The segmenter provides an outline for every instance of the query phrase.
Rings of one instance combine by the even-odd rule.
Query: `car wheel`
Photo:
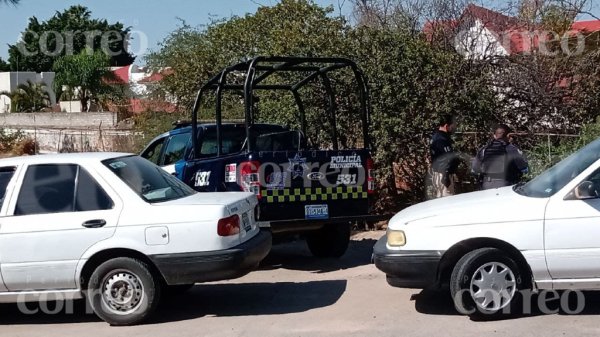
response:
[[[350,239],[351,231],[350,224],[346,223],[339,223],[335,224],[330,224],[326,225],[321,229],[309,234],[306,239],[307,245],[312,254],[316,257],[326,258],[327,257],[340,257],[344,255],[348,247]]]
[[[133,325],[141,323],[151,315],[157,307],[160,296],[160,280],[152,273],[144,262],[131,258],[122,257],[109,260],[100,265],[92,274],[87,291],[87,298],[91,307],[98,317],[112,325]]]
[[[517,264],[501,250],[493,248],[483,248],[471,252],[462,257],[453,269],[450,282],[450,290],[457,310],[463,314],[487,317],[501,316],[513,313],[518,306],[519,290],[523,288],[522,276]]]

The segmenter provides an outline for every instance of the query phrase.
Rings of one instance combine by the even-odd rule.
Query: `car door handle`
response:
[[[105,226],[106,225],[106,221],[101,219],[96,219],[98,220],[93,220],[87,221],[82,224],[83,227],[90,228],[100,228]]]

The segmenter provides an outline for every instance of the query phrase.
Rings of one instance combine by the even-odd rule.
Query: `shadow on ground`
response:
[[[269,254],[261,264],[260,270],[286,269],[290,270],[309,271],[317,273],[324,273],[357,267],[370,264],[373,247],[377,240],[371,239],[365,239],[358,241],[352,240],[345,255],[340,258],[317,258],[313,256],[308,249],[304,240],[296,240],[291,242],[275,244]]]
[[[227,317],[236,316],[275,315],[302,312],[335,304],[346,290],[347,280],[329,280],[297,283],[288,282],[274,283],[250,283],[244,284],[230,283],[208,284],[198,285],[185,293],[164,298],[155,316],[148,324],[182,321],[199,318],[207,315]],[[76,301],[67,303],[68,307],[55,314],[45,314],[41,310],[35,314],[27,314],[16,305],[0,305],[0,324],[50,324],[95,322],[100,321],[91,312],[84,301]],[[56,305],[65,306],[64,302],[44,304],[27,304],[26,308],[30,312],[47,306],[53,312]]]
[[[517,311],[512,314],[501,317],[492,318],[483,316],[475,316],[471,317],[471,321],[508,320],[547,315],[600,315],[600,292],[579,292],[579,296],[574,292],[560,291],[562,292],[549,292],[544,294],[532,295],[528,300],[526,296]],[[443,315],[450,316],[459,314],[456,310],[448,289],[441,290],[424,290],[419,293],[414,294],[411,298],[415,303],[415,309],[420,313],[430,315]]]
[[[273,283],[236,283],[226,282],[197,285],[189,291],[183,294],[165,297],[152,323],[172,322],[193,319],[208,315],[217,316],[236,316],[273,315],[302,312],[335,304],[346,290],[347,280],[312,281],[306,282],[276,282],[275,278]],[[352,240],[345,255],[340,258],[319,259],[312,256],[303,240],[299,240],[275,245],[269,255],[261,264],[260,269],[265,270],[285,269],[323,273],[352,268],[370,264],[372,249],[376,242],[375,239],[366,238],[361,240]],[[0,324],[50,324],[95,322],[100,321],[86,305],[86,301],[20,304],[0,304]],[[48,314],[43,312],[55,312],[55,314]]]

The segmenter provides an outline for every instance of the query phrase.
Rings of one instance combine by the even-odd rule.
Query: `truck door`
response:
[[[150,145],[146,147],[141,154],[141,158],[142,157],[152,162],[157,165],[161,166],[162,158],[163,148],[168,137],[164,136],[154,140]]]
[[[226,174],[226,167],[235,165],[242,161],[245,156],[242,151],[246,137],[245,128],[240,125],[223,125],[221,129],[222,143],[221,153],[219,155],[216,127],[210,126],[203,128],[199,134],[198,144],[199,148],[199,158],[190,162],[186,165],[183,177],[184,182],[198,191],[205,192],[236,190],[240,190],[236,183],[235,169],[232,174]]]
[[[167,141],[163,152],[162,159],[160,165],[166,171],[170,174],[176,174],[175,166],[178,162],[183,161],[187,149],[190,144],[190,140],[191,132],[185,132],[169,136]]]

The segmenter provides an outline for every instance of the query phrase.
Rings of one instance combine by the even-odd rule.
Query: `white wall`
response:
[[[9,72],[0,72],[0,92],[7,91],[5,92],[10,92],[12,91],[11,86],[11,73]],[[4,95],[0,95],[0,113],[3,113],[10,112],[10,107],[11,101],[9,97]]]
[[[34,83],[38,83],[42,82],[45,84],[49,94],[52,105],[56,104],[56,96],[53,90],[53,85],[55,77],[55,72],[49,72],[37,73],[33,72],[0,72],[0,92],[3,91],[11,92],[17,89],[18,85],[24,84],[29,80]],[[0,113],[5,113],[10,112],[10,99],[4,95],[0,95]]]
[[[455,42],[455,46],[458,51],[467,58],[482,59],[492,56],[507,56],[508,52],[502,44],[498,35],[486,28],[480,20],[475,20],[473,25],[467,30],[460,33]]]
[[[61,112],[74,113],[81,113],[82,111],[82,106],[80,101],[62,101],[58,104],[60,104],[60,110]]]

